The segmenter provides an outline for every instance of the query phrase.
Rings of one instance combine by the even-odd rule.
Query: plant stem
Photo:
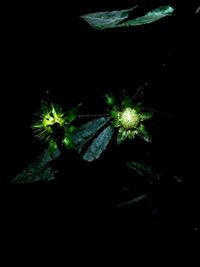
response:
[[[145,83],[139,87],[134,95],[133,94],[132,101],[134,101],[137,97],[138,95],[144,93],[142,92],[144,88],[148,86],[152,81],[149,81]]]
[[[107,117],[111,115],[107,113],[105,114],[100,114],[86,115],[79,115],[76,117],[81,118],[94,118],[103,117]]]

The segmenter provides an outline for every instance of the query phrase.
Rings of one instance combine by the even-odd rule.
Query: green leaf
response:
[[[100,117],[102,118],[97,118],[83,125],[79,128],[77,130],[72,136],[74,144],[76,147],[79,153],[83,152],[83,150],[85,150],[83,154],[83,159],[90,162],[91,161],[98,159],[99,157],[106,148],[112,137],[114,131],[112,127],[108,126],[104,128],[109,121],[110,121],[110,117]],[[102,127],[104,129],[101,131]],[[88,149],[87,147],[88,144]]]
[[[143,16],[137,18],[131,19],[125,22],[123,20],[127,20],[132,10],[133,10],[138,7],[136,6],[134,7],[129,9],[116,11],[111,11],[92,13],[86,14],[81,16],[81,18],[85,20],[88,23],[95,29],[100,30],[111,28],[124,27],[133,26],[137,26],[151,23],[156,21],[167,16],[169,16],[173,13],[175,9],[173,7],[169,6],[161,6],[147,13]]]
[[[95,135],[101,128],[105,126],[105,124],[109,122],[110,118],[106,117],[100,117],[102,118],[97,118],[85,124],[84,124],[77,129],[72,136],[73,142],[77,149],[79,153],[81,152],[84,147]]]
[[[81,16],[82,20],[83,19],[88,23],[95,29],[101,30],[109,28],[113,28],[118,27],[117,24],[124,20],[128,18],[130,12],[138,6],[136,6],[134,7],[129,9],[117,11],[111,11],[92,13],[86,14]]]
[[[143,25],[145,24],[149,24],[156,21],[161,19],[167,16],[171,16],[175,9],[173,7],[169,6],[162,6],[160,7],[155,9],[147,13],[143,16],[130,20],[119,25],[117,26],[120,27],[137,26]]]
[[[151,167],[143,163],[141,163],[132,161],[128,163],[127,162],[127,166],[128,166],[135,171],[135,172],[144,177],[148,176],[149,179],[148,179],[151,184],[152,182],[152,178],[157,180],[159,179],[159,174]]]
[[[85,153],[83,157],[83,159],[89,162],[93,161],[99,158],[99,157],[106,148],[112,137],[114,132],[114,129],[110,126],[108,126],[98,135],[89,147]]]
[[[26,169],[19,174],[13,179],[11,181],[12,184],[16,184],[15,183],[19,184],[26,183],[30,183],[40,181],[50,181],[55,179],[55,175],[56,171],[53,170],[49,164],[52,161],[57,158],[60,154],[60,150],[58,149],[52,151],[52,150],[47,149],[41,153],[35,161],[36,162],[31,163]]]

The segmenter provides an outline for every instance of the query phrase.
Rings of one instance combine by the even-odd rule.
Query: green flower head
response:
[[[111,115],[113,127],[118,128],[117,142],[122,143],[126,138],[130,139],[134,139],[137,135],[146,141],[149,142],[151,141],[151,138],[144,125],[143,122],[144,121],[152,117],[154,113],[150,112],[142,112],[142,104],[138,103],[134,105],[129,97],[125,97],[125,98],[122,103],[121,107],[117,106],[113,106],[111,111]]]
[[[36,114],[36,118],[34,123],[33,123],[32,127],[35,133],[35,135],[38,139],[43,140],[47,142],[52,146],[56,146],[56,142],[61,142],[67,146],[68,146],[72,145],[72,143],[70,135],[75,129],[75,127],[71,125],[71,123],[76,117],[76,110],[74,109],[71,110],[66,113],[62,111],[61,107],[52,103],[48,105],[48,104],[43,102],[41,108],[41,112],[38,114]]]

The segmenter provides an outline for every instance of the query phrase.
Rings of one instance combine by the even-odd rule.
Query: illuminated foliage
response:
[[[129,9],[100,12],[85,14],[80,17],[85,20],[92,27],[97,30],[103,30],[111,28],[127,27],[134,26],[138,26],[152,23],[168,16],[170,16],[174,13],[175,9],[171,6],[161,6],[150,11],[145,14],[145,15],[134,18],[131,18],[131,15],[132,11],[137,10],[138,6],[137,5]]]
[[[70,123],[76,119],[76,117],[77,109],[73,109],[67,112],[63,112],[60,106],[52,103],[48,105],[48,104],[43,102],[41,108],[41,112],[38,114],[36,114],[36,118],[34,123],[33,123],[32,127],[35,133],[35,136],[39,139],[49,143],[51,149],[52,149],[56,148],[58,143],[61,144],[61,143],[67,146],[68,147],[72,147],[73,145],[71,135],[74,131],[75,127]]]

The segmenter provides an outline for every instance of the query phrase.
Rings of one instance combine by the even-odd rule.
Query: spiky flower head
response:
[[[37,114],[36,113],[36,118],[34,123],[33,123],[32,127],[35,133],[35,136],[39,139],[49,143],[51,147],[52,146],[56,146],[57,142],[62,143],[68,146],[72,145],[72,143],[70,135],[75,129],[75,127],[71,125],[71,123],[76,117],[76,110],[74,109],[71,110],[66,113],[62,111],[61,107],[58,105],[52,103],[48,105],[47,103],[43,102],[42,103],[41,108],[41,112]]]
[[[144,121],[152,117],[154,113],[150,112],[142,112],[142,103],[137,103],[134,105],[129,97],[125,96],[122,102],[121,106],[113,105],[109,105],[112,106],[111,115],[113,127],[118,128],[117,142],[119,143],[123,142],[126,138],[133,139],[137,135],[146,141],[149,142],[151,141],[151,138],[144,125],[143,122]],[[112,102],[115,103],[114,99]]]
[[[136,128],[137,128],[138,124],[139,124],[140,120],[139,114],[137,113],[135,109],[128,107],[121,112],[119,112],[119,123],[124,129],[129,130]]]

